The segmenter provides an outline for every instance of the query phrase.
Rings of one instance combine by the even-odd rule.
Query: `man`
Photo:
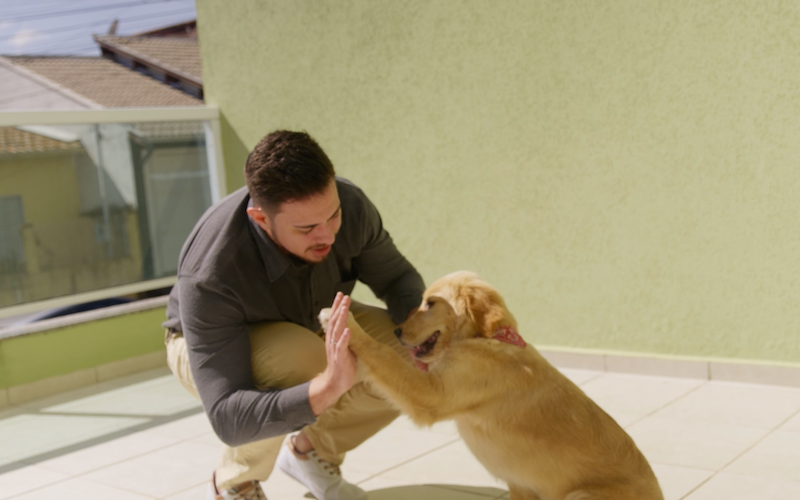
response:
[[[319,335],[318,311],[331,305],[338,292],[348,296],[359,279],[387,304],[388,311],[352,302],[350,308],[360,325],[369,333],[407,355],[392,332],[420,302],[425,283],[414,268],[399,252],[384,228],[376,208],[359,188],[336,176],[332,164],[318,144],[305,133],[277,131],[263,138],[248,157],[245,168],[246,186],[225,198],[205,212],[184,245],[179,258],[178,280],[170,295],[166,320],[168,364],[185,388],[200,398],[212,426],[225,445],[209,488],[209,499],[264,499],[259,482],[268,478],[274,465],[304,484],[318,500],[366,499],[364,491],[342,479],[339,469],[345,454],[391,422],[399,413],[356,376],[357,363],[344,336],[338,343],[326,342]],[[283,447],[284,435],[299,430]]]

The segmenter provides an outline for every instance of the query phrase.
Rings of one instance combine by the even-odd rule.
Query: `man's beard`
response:
[[[304,264],[308,264],[312,265],[319,264],[325,261],[331,253],[330,250],[321,260],[311,260],[296,254],[288,250],[280,243],[280,239],[275,229],[272,230],[273,235],[271,236],[268,232],[267,235],[273,242],[280,252],[285,255]],[[307,247],[306,251],[313,250],[315,246]],[[315,248],[323,248],[328,245],[323,245],[322,246],[318,246]]]

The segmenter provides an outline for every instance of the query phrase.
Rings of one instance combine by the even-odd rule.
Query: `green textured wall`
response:
[[[229,188],[240,187],[243,156],[266,133],[277,128],[303,129],[316,136],[340,172],[362,186],[381,209],[387,228],[429,282],[454,269],[474,269],[502,290],[528,338],[536,344],[689,356],[800,362],[800,40],[800,4],[795,2],[649,1],[414,1],[382,0],[336,1],[197,0],[206,95],[223,113]]]
[[[165,316],[165,307],[90,322],[82,323],[48,331],[4,339],[0,343],[0,388],[11,387],[94,367],[158,351],[164,349],[164,330],[159,326]]]

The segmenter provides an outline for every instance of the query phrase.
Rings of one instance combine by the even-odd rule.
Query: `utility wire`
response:
[[[72,31],[97,26],[110,24],[113,20],[106,20],[85,24],[78,25],[64,26],[47,30],[36,31],[28,36],[33,37],[46,34]],[[127,18],[121,18],[119,23],[149,19],[153,19],[154,14],[150,14]],[[174,11],[156,13],[157,15],[164,16],[175,14],[180,14],[186,12],[190,12],[195,13],[194,9],[187,11],[185,7],[183,9]],[[17,34],[0,37],[0,42],[11,40],[17,36]]]
[[[36,31],[36,32],[30,35],[31,38],[52,33],[59,33],[67,31],[74,31],[86,28],[90,28],[97,26],[110,25],[113,19],[110,20],[96,21],[92,23],[84,24],[77,24],[69,26],[63,26],[47,30]],[[120,25],[124,22],[139,21],[145,19],[153,19],[153,14],[148,14],[146,15],[119,19]],[[185,7],[183,9],[166,12],[159,12],[158,15],[165,16],[190,12],[194,13],[194,9],[187,11]],[[14,34],[0,37],[0,42],[7,42],[18,35]]]
[[[152,1],[141,0],[134,2],[122,3],[110,5],[91,7],[64,11],[52,12],[41,14],[24,15],[16,18],[4,19],[4,21],[13,22],[25,21],[39,19],[90,12],[95,12],[105,10],[144,5],[150,5],[175,1],[182,1],[180,0],[168,0]]]

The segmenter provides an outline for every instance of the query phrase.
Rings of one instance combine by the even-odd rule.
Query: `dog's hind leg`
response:
[[[529,489],[520,487],[509,483],[509,500],[541,500],[541,497],[533,491]]]

